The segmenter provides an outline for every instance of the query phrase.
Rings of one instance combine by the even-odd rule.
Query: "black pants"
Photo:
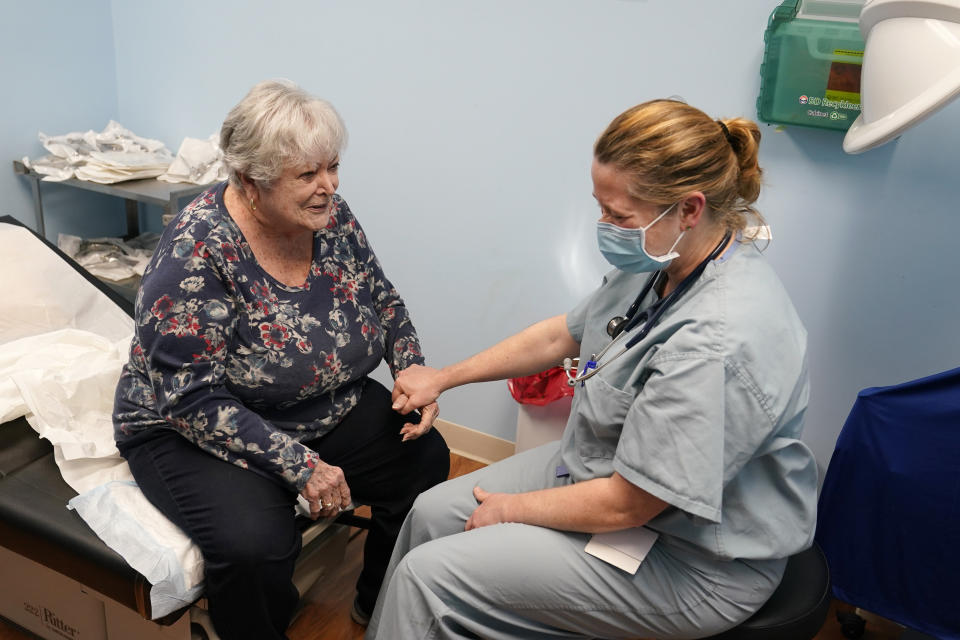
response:
[[[205,592],[215,630],[225,640],[283,638],[299,598],[291,579],[302,541],[293,518],[297,494],[284,484],[211,456],[172,430],[157,430],[153,436],[121,449],[144,495],[167,517],[184,531],[201,550],[205,564]],[[371,525],[364,547],[364,565],[357,583],[359,605],[367,612],[372,612],[402,522],[418,494],[446,479],[449,472],[449,451],[442,437],[435,429],[416,440],[401,443],[400,427],[415,416],[401,416],[391,409],[390,393],[379,383],[368,379],[358,406],[327,436],[305,443],[318,452],[325,463],[342,468],[355,504],[370,505],[372,514]]]

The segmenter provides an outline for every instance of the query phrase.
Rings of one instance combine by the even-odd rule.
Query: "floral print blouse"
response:
[[[404,303],[385,275],[356,218],[337,194],[328,226],[314,235],[313,262],[305,284],[296,288],[277,281],[261,268],[241,232],[224,207],[224,182],[201,194],[169,224],[144,275],[136,301],[135,332],[128,360],[117,386],[114,413],[115,438],[120,446],[151,428],[174,429],[207,452],[245,468],[279,477],[297,491],[305,487],[319,456],[301,443],[330,432],[357,403],[366,377],[385,358],[394,375],[410,365],[423,362],[419,342]]]

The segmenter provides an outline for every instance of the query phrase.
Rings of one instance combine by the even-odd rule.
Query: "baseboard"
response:
[[[514,454],[516,443],[478,431],[438,418],[433,425],[443,436],[452,452],[471,459],[488,464],[501,460]]]

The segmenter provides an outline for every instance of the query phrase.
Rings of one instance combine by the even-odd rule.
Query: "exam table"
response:
[[[65,481],[54,457],[54,446],[42,439],[25,418],[21,417],[0,424],[0,616],[46,639],[81,638],[88,640],[216,638],[202,598],[156,620],[151,607],[150,582],[96,535],[82,518],[66,504],[78,494]],[[314,521],[298,517],[303,534],[303,549],[297,563],[293,581],[302,595],[321,576],[343,559],[350,527],[332,520]],[[65,269],[72,269],[109,299],[104,304],[114,304],[132,317],[132,304],[84,271],[42,237],[30,232],[37,241],[35,250],[50,250],[63,260]],[[0,217],[0,223],[26,228],[11,217]]]
[[[833,577],[833,593],[838,599],[907,627],[902,638],[936,638],[940,640],[960,640],[960,462],[960,368],[891,386],[866,388],[859,393],[835,445],[819,497],[817,539],[828,559]],[[858,637],[864,632],[851,621],[848,637]]]

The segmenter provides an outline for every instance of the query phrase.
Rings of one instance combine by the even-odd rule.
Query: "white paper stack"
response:
[[[158,176],[159,180],[172,183],[180,183],[209,184],[226,180],[227,172],[219,146],[216,135],[212,135],[204,140],[186,137],[182,142],[175,159],[163,175]]]
[[[92,152],[87,162],[76,169],[76,178],[106,184],[128,180],[155,177],[165,172],[171,161],[169,156],[146,152],[132,152],[111,151],[107,152]]]
[[[140,178],[156,177],[164,173],[173,161],[173,156],[161,141],[137,136],[115,121],[110,121],[103,131],[74,132],[58,136],[48,136],[41,132],[38,139],[50,155],[31,161],[24,157],[25,164],[44,176],[43,181],[61,181],[73,178],[107,184]]]

